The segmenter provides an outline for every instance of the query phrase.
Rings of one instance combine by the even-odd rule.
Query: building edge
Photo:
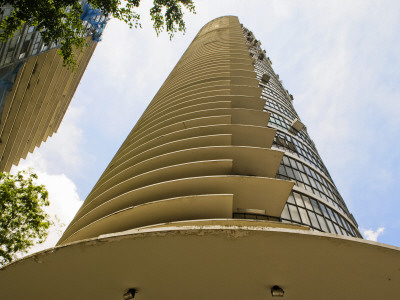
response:
[[[277,285],[283,289],[285,299],[306,299],[322,297],[327,300],[346,299],[397,299],[400,292],[400,272],[397,263],[400,257],[400,248],[355,238],[292,228],[288,224],[286,229],[273,223],[254,221],[225,220],[214,220],[212,224],[185,224],[186,222],[165,224],[159,227],[136,229],[120,233],[110,234],[49,249],[19,260],[0,269],[0,285],[2,296],[12,299],[22,299],[40,297],[47,300],[57,295],[57,299],[122,299],[125,292],[132,288],[136,290],[138,299],[187,299],[188,295],[194,299],[270,299],[272,286]]]

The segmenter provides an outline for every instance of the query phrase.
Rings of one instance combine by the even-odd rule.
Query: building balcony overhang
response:
[[[360,239],[308,231],[292,225],[273,222],[238,220],[209,220],[205,222],[177,222],[107,235],[53,248],[24,258],[2,268],[0,274],[0,288],[3,299],[96,299],[122,299],[122,295],[130,288],[136,289],[138,299],[266,299],[270,297],[270,289],[276,285],[284,289],[284,299],[324,299],[328,300],[347,299],[397,299],[400,293],[399,274],[400,248]]]

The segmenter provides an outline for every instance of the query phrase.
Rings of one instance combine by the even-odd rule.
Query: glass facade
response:
[[[300,119],[293,106],[293,97],[283,86],[278,74],[274,72],[271,66],[272,62],[266,55],[266,51],[261,48],[261,44],[248,29],[242,27],[243,33],[251,55],[253,59],[254,68],[259,82],[259,86],[263,88],[261,97],[266,101],[264,111],[271,113],[268,126],[277,130],[272,148],[284,152],[283,158],[275,178],[294,181],[295,185],[281,216],[281,221],[284,222],[305,225],[314,230],[362,238],[356,222],[339,193],[312,140],[308,135],[306,127],[299,123],[301,128],[294,126]],[[243,218],[262,219],[262,216],[247,214],[233,216],[237,218]]]
[[[40,32],[36,30],[36,27],[24,24],[21,29],[17,30],[14,35],[14,36],[4,43],[0,43],[0,68],[13,64],[22,60],[49,50],[59,47],[59,43],[51,43],[50,45],[46,45],[41,38]],[[87,32],[87,36],[92,36],[93,40],[98,41],[106,23],[106,17],[98,10],[93,10],[83,1],[83,6],[84,12],[82,20]],[[0,21],[1,21],[12,13],[12,7],[9,5],[3,7],[3,13],[0,17]]]
[[[28,24],[24,24],[21,29],[17,30],[12,37],[5,42],[0,42],[0,123],[4,105],[9,92],[15,81],[19,70],[24,63],[30,58],[59,47],[60,44],[54,42],[48,45],[43,42],[40,32],[35,27]],[[102,33],[107,21],[106,17],[97,9],[93,9],[85,1],[81,1],[83,12],[81,18],[86,30],[86,35],[89,36],[96,42],[100,41]],[[0,22],[12,14],[12,6],[6,5],[2,7],[3,13],[0,17]]]

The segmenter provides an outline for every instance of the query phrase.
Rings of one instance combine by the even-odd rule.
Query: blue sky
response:
[[[400,160],[400,60],[400,1],[260,1],[218,1],[196,0],[196,15],[186,14],[187,34],[178,34],[171,42],[165,33],[157,38],[147,15],[150,3],[144,2],[141,9],[143,29],[131,31],[125,24],[111,20],[90,62],[58,132],[20,164],[20,168],[33,167],[50,191],[50,213],[61,219],[58,228],[54,227],[48,242],[37,250],[54,245],[64,227],[68,223],[148,104],[201,27],[210,20],[223,15],[236,15],[245,26],[254,32],[272,61],[275,72],[279,73],[284,85],[294,96],[294,105],[350,210],[367,238],[400,247],[400,197],[398,191]]]

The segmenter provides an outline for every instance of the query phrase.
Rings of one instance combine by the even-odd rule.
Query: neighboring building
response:
[[[19,30],[6,43],[0,43],[0,172],[9,171],[13,165],[17,165],[20,159],[24,158],[50,136],[57,131],[60,124],[96,46],[105,25],[105,17],[97,10],[93,10],[85,3],[83,18],[89,35],[88,46],[81,52],[77,52],[77,68],[74,72],[63,66],[62,57],[57,53],[59,45],[55,43],[48,45],[44,44],[39,33],[34,26],[25,25]],[[10,15],[12,7],[6,6],[0,20]]]
[[[44,299],[167,299],[265,299],[282,296],[286,299],[398,299],[400,292],[400,248],[362,240],[354,219],[346,207],[304,126],[292,105],[293,98],[284,88],[271,67],[271,62],[252,33],[240,25],[237,17],[228,16],[213,20],[202,28],[145,111],[100,178],[55,248],[37,254],[5,267],[0,274],[0,289],[7,298],[24,299],[39,296]]]

